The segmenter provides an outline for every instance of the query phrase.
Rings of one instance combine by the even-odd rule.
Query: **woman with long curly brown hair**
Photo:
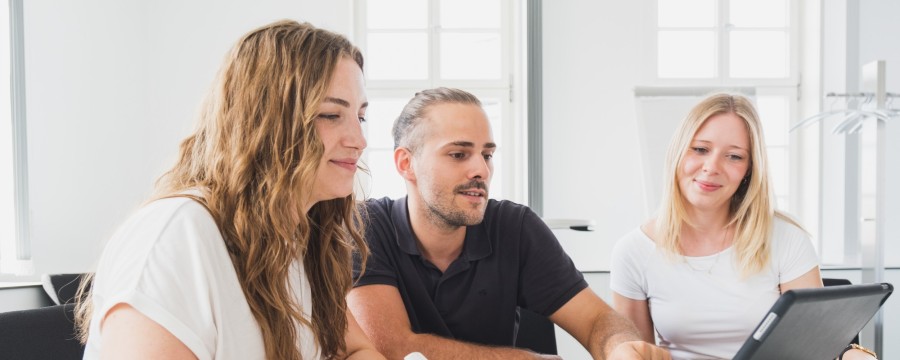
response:
[[[367,253],[353,191],[357,162],[366,144],[361,127],[367,105],[362,74],[363,59],[358,49],[339,34],[291,21],[280,21],[249,32],[232,48],[207,99],[195,132],[182,142],[177,164],[158,180],[156,196],[117,230],[105,249],[89,290],[84,282],[78,308],[82,340],[86,342],[85,358],[249,359],[380,358],[347,309],[345,297],[351,286],[351,257],[354,250],[364,259]]]

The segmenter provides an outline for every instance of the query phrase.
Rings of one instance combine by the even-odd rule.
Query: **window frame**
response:
[[[373,89],[394,88],[405,88],[424,89],[432,87],[441,86],[464,88],[508,88],[512,77],[511,71],[513,66],[510,55],[512,47],[512,18],[513,14],[511,0],[499,0],[501,5],[501,23],[499,32],[501,37],[501,63],[507,71],[501,71],[501,78],[494,80],[440,80],[440,40],[441,28],[436,24],[439,20],[438,8],[441,0],[428,0],[429,18],[427,32],[429,40],[429,59],[428,80],[381,80],[367,79],[367,88]],[[368,47],[367,12],[367,0],[356,0],[354,25],[355,23],[355,43],[365,54]],[[375,33],[404,32],[417,33],[423,31],[418,29],[376,29],[371,32]],[[452,32],[474,32],[483,30],[478,28],[468,29],[451,29]],[[495,29],[483,29],[493,31]]]
[[[478,32],[482,30],[497,31],[500,36],[501,47],[500,51],[501,73],[499,79],[487,80],[444,80],[440,78],[440,37],[442,30],[438,24],[440,0],[428,0],[428,26],[426,30],[429,39],[428,80],[383,80],[367,79],[367,92],[369,100],[382,97],[395,97],[403,93],[408,100],[419,90],[443,86],[463,89],[470,92],[481,99],[496,98],[501,102],[501,122],[502,134],[493,134],[502,158],[502,168],[495,168],[495,174],[502,174],[500,186],[503,192],[499,197],[492,195],[493,198],[501,198],[523,203],[527,193],[527,181],[517,179],[526,179],[525,130],[526,125],[525,112],[521,104],[526,94],[518,84],[524,83],[524,74],[521,60],[513,56],[513,52],[520,54],[519,49],[523,46],[524,36],[516,34],[516,29],[523,19],[517,19],[521,14],[520,4],[512,0],[500,0],[501,29],[448,29],[447,32]],[[355,0],[354,12],[355,42],[365,55],[368,49],[367,0]],[[375,29],[371,33],[388,32],[420,32],[424,30]],[[364,189],[371,191],[368,180],[361,180]],[[366,196],[381,196],[371,193],[362,192]]]
[[[29,203],[27,153],[26,109],[24,42],[24,31],[23,0],[9,0],[10,58],[10,111],[12,130],[12,171],[13,183],[15,238],[11,239],[0,239],[0,241],[14,241],[14,245],[4,244],[0,248],[15,249],[15,254],[6,254],[0,250],[0,274],[29,275],[34,272],[31,261]]]
[[[786,26],[789,30],[789,53],[788,76],[784,78],[732,78],[728,76],[729,70],[729,39],[727,35],[730,30],[728,20],[728,5],[730,0],[715,0],[717,4],[716,37],[716,76],[710,79],[698,78],[660,78],[657,73],[658,42],[657,36],[660,29],[657,25],[658,0],[645,0],[648,13],[653,15],[643,18],[643,53],[647,55],[643,57],[643,83],[664,86],[686,86],[697,87],[710,86],[733,87],[744,87],[748,86],[769,88],[784,87],[797,87],[799,83],[799,58],[800,18],[798,2],[789,0],[788,19]],[[685,30],[695,30],[700,29],[707,30],[707,28],[679,28]]]
[[[773,188],[773,195],[778,199],[785,196],[788,202],[786,211],[799,216],[803,209],[802,202],[802,188],[800,178],[801,167],[796,164],[800,164],[802,159],[801,136],[798,131],[789,131],[790,126],[793,124],[792,119],[797,119],[800,112],[799,108],[798,91],[797,87],[760,86],[756,86],[756,97],[765,96],[781,96],[787,99],[787,132],[786,137],[787,145],[769,145],[767,141],[767,149],[776,147],[783,148],[787,151],[786,161],[788,182],[786,190],[788,194],[777,194]],[[776,207],[779,209],[786,209],[783,207]],[[769,172],[771,172],[771,160]]]

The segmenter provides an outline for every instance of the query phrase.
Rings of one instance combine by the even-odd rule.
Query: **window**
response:
[[[0,273],[29,274],[30,256],[28,243],[27,198],[27,169],[25,165],[24,87],[23,82],[24,77],[22,43],[22,0],[10,0],[7,7],[0,6],[0,63],[0,90],[0,113],[3,120],[0,126]]]
[[[658,79],[677,79],[708,80],[706,85],[721,85],[738,83],[773,84],[784,84],[786,80],[794,80],[792,48],[795,37],[793,29],[793,2],[788,0],[658,0],[656,9],[657,19],[655,26],[654,71]]]
[[[363,194],[367,197],[400,197],[406,194],[405,182],[397,173],[394,166],[391,127],[405,104],[420,90],[443,86],[461,88],[479,97],[489,118],[498,150],[494,158],[494,170],[490,197],[522,201],[525,184],[514,179],[524,179],[524,159],[517,150],[524,135],[524,121],[514,106],[513,87],[517,65],[511,54],[516,53],[517,43],[512,27],[517,18],[512,0],[358,0],[356,22],[357,27],[356,42],[365,52],[367,85],[369,104],[366,127],[368,146],[364,158],[372,176],[363,176]]]
[[[788,0],[650,0],[656,4],[652,11],[657,15],[647,27],[651,35],[644,52],[653,55],[647,57],[645,81],[652,84],[670,86],[706,86],[719,88],[752,87],[756,90],[755,100],[764,128],[771,175],[778,208],[790,212],[797,202],[798,186],[789,180],[797,178],[794,167],[795,147],[794,135],[788,132],[789,126],[796,117],[798,107],[797,96],[797,20],[796,2]]]

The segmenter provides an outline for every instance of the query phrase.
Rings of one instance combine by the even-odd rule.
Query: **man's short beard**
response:
[[[482,212],[475,218],[468,216],[464,211],[455,211],[452,209],[445,209],[438,205],[427,202],[425,202],[428,212],[427,216],[434,224],[442,224],[449,228],[453,228],[467,226],[476,225],[482,222],[484,216],[484,212]]]

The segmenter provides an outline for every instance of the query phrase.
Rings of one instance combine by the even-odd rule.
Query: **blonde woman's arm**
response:
[[[100,359],[171,359],[175,360],[186,359],[196,360],[197,358],[189,348],[162,326],[149,318],[128,304],[121,303],[111,308],[101,323],[101,339],[102,347],[100,353]]]
[[[780,292],[783,293],[789,290],[807,288],[816,288],[823,287],[821,276],[818,265],[804,274],[793,280],[780,284]]]

